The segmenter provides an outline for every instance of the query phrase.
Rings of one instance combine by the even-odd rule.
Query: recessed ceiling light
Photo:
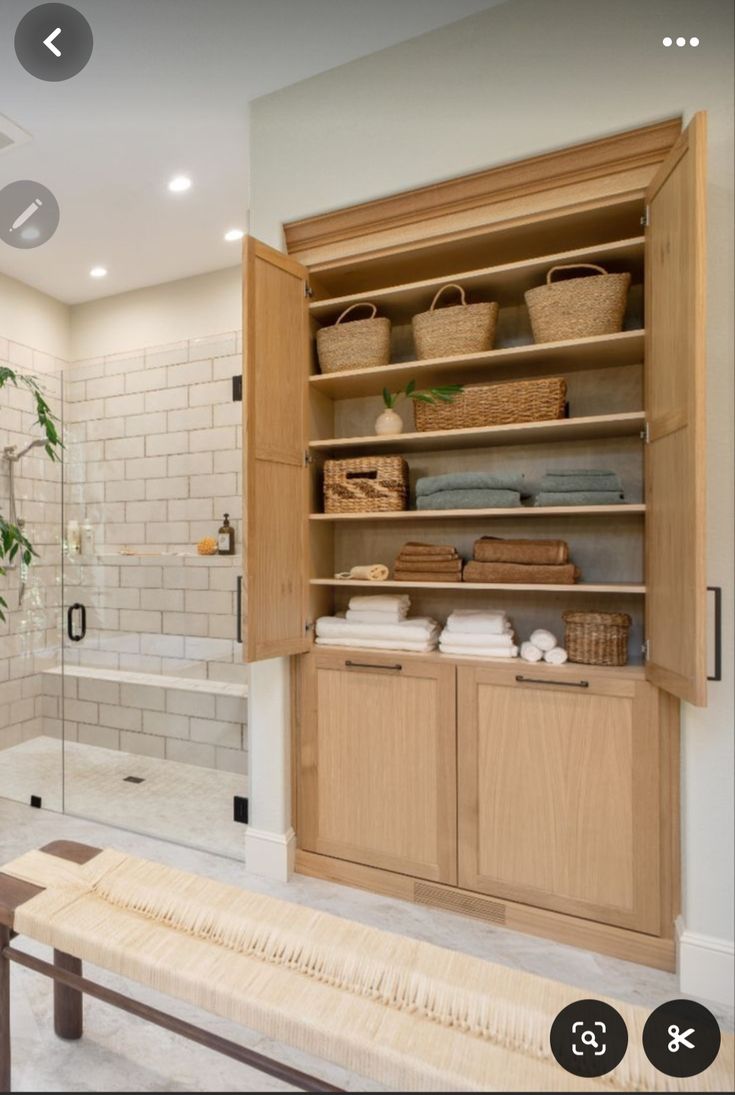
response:
[[[106,276],[108,272],[106,268],[102,266],[94,266],[90,271],[90,276],[94,278],[102,278]]]
[[[225,234],[224,239],[229,242],[232,242],[243,239],[245,233],[243,230],[236,228],[228,230]]]
[[[168,184],[169,191],[176,193],[182,193],[188,191],[192,185],[192,181],[188,176],[182,175],[178,175],[173,177]]]

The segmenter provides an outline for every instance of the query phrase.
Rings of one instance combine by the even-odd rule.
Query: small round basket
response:
[[[377,317],[377,307],[370,302],[360,302],[349,307],[340,314],[334,325],[321,328],[317,332],[317,347],[320,370],[325,373],[384,366],[389,363],[391,322],[387,317]],[[372,310],[371,317],[342,322],[354,309],[366,307]]]
[[[448,284],[439,289],[435,295],[429,310],[413,317],[412,324],[417,356],[420,360],[486,351],[492,348],[498,316],[498,304],[494,302],[467,304],[463,287],[456,284]],[[435,309],[442,295],[449,289],[457,290],[461,298],[461,304]]]
[[[603,267],[593,264],[556,265],[548,271],[546,284],[526,291],[525,296],[535,343],[560,341],[616,333],[622,330],[628,291],[631,279],[630,273],[609,274]],[[589,270],[595,273],[554,282],[553,277],[558,271]]]
[[[628,660],[628,635],[632,617],[625,613],[587,612],[569,611],[562,614],[565,624],[565,646],[570,662],[592,665],[607,666],[625,666]]]

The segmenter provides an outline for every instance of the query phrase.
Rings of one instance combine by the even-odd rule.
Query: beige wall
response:
[[[144,348],[184,340],[203,338],[241,329],[241,267],[235,266],[227,269],[129,292],[71,307],[71,361],[135,351]]]
[[[17,343],[57,358],[68,359],[70,342],[70,317],[69,308],[60,302],[18,281],[0,273],[0,339]]]
[[[711,685],[708,710],[685,709],[683,759],[684,916],[688,929],[725,941],[733,938],[733,625],[732,612],[733,380],[730,342],[733,308],[732,227],[732,5],[724,0],[670,0],[665,4],[642,4],[637,0],[515,0],[477,16],[334,70],[254,102],[252,110],[251,231],[260,238],[279,246],[282,222],[669,117],[705,108],[709,113],[709,438],[710,496],[708,520],[709,582],[724,587],[724,682]],[[661,46],[665,34],[698,34],[700,49]]]

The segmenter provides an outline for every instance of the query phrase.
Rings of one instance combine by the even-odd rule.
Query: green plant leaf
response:
[[[407,385],[405,389],[405,395],[410,398],[415,389],[416,383],[415,379],[412,379]]]

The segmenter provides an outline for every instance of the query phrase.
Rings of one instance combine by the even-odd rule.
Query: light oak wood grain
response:
[[[706,119],[700,112],[690,123],[655,177],[646,195],[651,218],[646,235],[646,303],[647,313],[645,399],[651,442],[646,448],[646,494],[649,506],[646,529],[646,634],[649,644],[648,676],[651,681],[693,704],[706,705],[706,570],[705,547],[706,495],[705,413],[705,209]]]

